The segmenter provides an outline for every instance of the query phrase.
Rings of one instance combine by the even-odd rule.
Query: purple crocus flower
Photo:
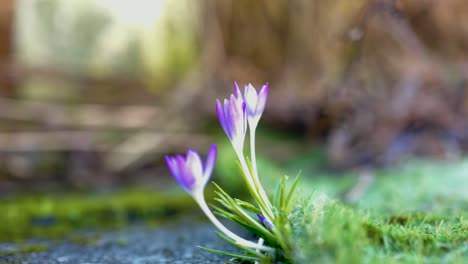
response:
[[[257,216],[262,223],[269,229],[273,229],[274,226],[272,222],[267,218],[260,214],[257,214]]]
[[[244,99],[246,103],[247,114],[250,127],[254,129],[258,123],[265,108],[266,103],[268,95],[268,82],[261,87],[261,88],[258,94],[255,88],[251,84],[245,85],[244,95]]]
[[[191,195],[212,223],[225,235],[233,240],[236,244],[255,249],[270,252],[274,252],[274,249],[267,246],[259,245],[251,241],[245,239],[237,235],[225,227],[215,216],[211,211],[208,206],[203,195],[203,191],[207,183],[211,176],[216,160],[217,150],[216,145],[212,144],[210,148],[205,164],[203,166],[201,157],[195,150],[189,149],[185,157],[183,155],[169,156],[164,156],[169,169],[178,183]]]
[[[205,164],[203,166],[201,157],[195,150],[189,149],[185,157],[181,155],[171,156],[165,156],[166,163],[173,176],[182,188],[197,199],[198,195],[202,195],[205,186],[210,178],[216,161],[217,149],[214,143],[210,148]]]
[[[216,111],[220,122],[223,129],[230,140],[235,150],[241,153],[243,148],[247,126],[246,104],[241,93],[237,84],[235,83],[234,87],[235,91],[235,95],[231,94],[230,98],[224,100],[224,105],[217,99],[216,106]]]

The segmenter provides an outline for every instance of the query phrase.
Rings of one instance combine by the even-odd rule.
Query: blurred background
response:
[[[216,119],[214,108],[216,98],[225,98],[231,93],[234,80],[243,85],[250,82],[258,88],[267,81],[270,85],[270,96],[261,124],[259,152],[263,158],[279,164],[296,157],[303,157],[301,167],[313,162],[313,157],[320,156],[320,167],[337,170],[388,167],[412,157],[459,160],[468,148],[468,2],[464,0],[337,0],[331,1],[309,0],[282,1],[278,0],[237,1],[193,0],[1,0],[0,5],[0,192],[30,189],[107,187],[172,182],[162,158],[165,153],[183,152],[190,146],[205,154],[210,143],[228,144]]]

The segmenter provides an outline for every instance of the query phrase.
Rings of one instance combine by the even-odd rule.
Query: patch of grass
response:
[[[442,215],[453,215],[468,211],[468,193],[466,189],[468,185],[468,159],[450,162],[420,160],[413,160],[397,167],[375,171],[373,181],[356,204],[360,208],[376,210],[384,214],[412,214],[416,212],[424,212],[436,213]]]
[[[326,198],[316,194],[310,199],[310,203],[304,202],[291,222],[299,221],[295,229],[294,246],[298,251],[293,254],[297,263],[468,263],[468,201],[466,191],[467,181],[468,159],[449,163],[430,161],[414,160],[396,167],[365,172],[372,175],[370,183],[361,191],[356,201],[349,201],[344,197],[360,182],[360,172],[356,171],[341,176],[320,174],[309,178],[303,177],[303,194],[315,189],[319,193],[326,193],[343,201]],[[307,175],[315,175],[310,170]]]
[[[315,195],[310,200],[299,205],[290,219],[293,224],[292,241],[294,252],[287,253],[295,263],[466,263],[468,250],[467,244],[468,238],[468,222],[462,217],[445,216],[440,219],[433,219],[429,216],[416,215],[403,218],[382,220],[380,215],[365,212],[345,205],[338,201],[330,199],[323,195]]]

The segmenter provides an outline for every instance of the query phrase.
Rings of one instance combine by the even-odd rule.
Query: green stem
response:
[[[270,214],[266,215],[272,220],[273,213],[272,210],[272,206],[270,201],[259,179],[257,167],[256,157],[255,144],[255,133],[256,129],[251,126],[250,127],[250,142],[251,158],[252,162],[253,178],[255,184],[260,193],[261,198],[263,199],[266,204],[267,209],[268,207],[268,213]]]
[[[237,235],[225,227],[215,216],[209,208],[203,196],[203,193],[199,194],[194,194],[195,201],[197,202],[199,206],[208,218],[213,224],[217,228],[225,235],[233,240],[237,244],[247,247],[259,250],[270,252],[274,252],[274,249],[266,246],[260,245],[251,241],[245,239]]]
[[[271,219],[272,215],[271,210],[265,202],[265,200],[261,196],[261,192],[259,189],[252,176],[251,170],[250,170],[242,153],[240,153],[236,151],[236,153],[242,169],[248,182],[247,184],[250,191],[252,195],[260,207],[260,211],[261,210],[263,215],[266,216]]]

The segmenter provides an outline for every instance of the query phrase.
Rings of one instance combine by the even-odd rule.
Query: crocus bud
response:
[[[239,91],[237,84],[235,84],[235,92],[236,96],[232,95],[229,99],[225,99],[223,104],[217,99],[216,106],[216,111],[221,125],[226,134],[230,140],[234,148],[238,153],[242,153],[245,137],[247,126],[246,104],[243,99]]]
[[[244,95],[244,99],[246,103],[247,115],[248,120],[250,129],[255,129],[258,123],[265,108],[266,103],[268,95],[268,83],[264,84],[258,93],[255,88],[251,84],[245,85]]]
[[[217,150],[216,145],[213,144],[210,148],[205,164],[203,165],[201,157],[195,150],[189,149],[185,157],[181,155],[172,156],[166,156],[165,159],[168,167],[174,177],[181,187],[196,199],[202,194],[207,183],[210,178],[213,171],[216,160]]]
[[[261,222],[262,222],[264,226],[271,230],[274,226],[272,222],[267,218],[260,214],[257,214],[257,216]]]

